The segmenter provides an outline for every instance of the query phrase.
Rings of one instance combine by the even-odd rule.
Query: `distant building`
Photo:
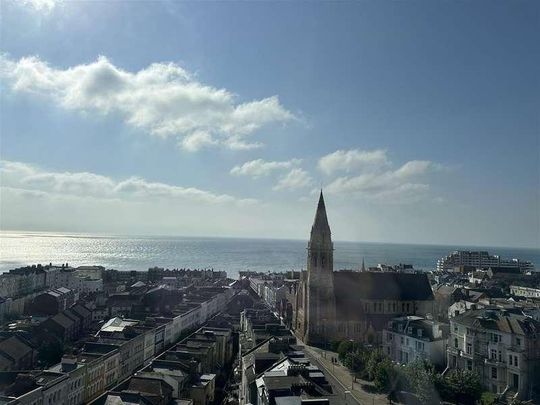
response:
[[[335,339],[352,339],[369,343],[382,342],[382,329],[387,326],[389,321],[397,316],[410,315],[425,315],[434,311],[434,298],[427,275],[422,273],[376,272],[333,271],[333,245],[323,196],[321,192],[308,246],[307,271],[303,272],[296,291],[295,314],[293,325],[305,343],[319,343]]]
[[[519,269],[521,272],[534,271],[535,267],[534,264],[529,261],[524,261],[517,259],[506,260],[496,255],[491,255],[486,251],[454,251],[454,252],[438,260],[437,265],[437,271],[453,271],[461,266],[472,266],[476,268],[503,267],[511,267]]]
[[[402,364],[407,364],[419,359],[428,361],[436,366],[443,368],[446,362],[446,349],[449,332],[448,324],[442,323],[416,316],[407,316],[396,318],[389,322],[388,327],[383,330],[383,352],[393,360]]]
[[[529,298],[533,298],[540,299],[540,288],[534,288],[519,286],[513,285],[511,286],[510,287],[510,291],[511,295],[512,295]]]
[[[509,396],[521,399],[529,399],[532,392],[540,388],[540,332],[540,322],[524,315],[519,309],[509,310],[494,308],[485,308],[477,310],[470,310],[450,319],[450,335],[447,352],[447,364],[449,368],[465,369],[474,371],[478,373],[485,388],[495,393],[504,393]]]
[[[36,316],[45,316],[54,315],[68,308],[74,304],[76,298],[74,292],[71,290],[60,286],[58,289],[53,289],[38,295],[34,298],[30,307],[30,314]]]

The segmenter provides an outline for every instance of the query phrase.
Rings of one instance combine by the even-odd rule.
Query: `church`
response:
[[[323,344],[332,340],[350,339],[370,344],[381,343],[383,330],[392,318],[408,315],[418,315],[423,316],[433,313],[434,298],[427,274],[417,273],[354,271],[334,271],[333,266],[334,249],[323,195],[321,191],[307,249],[307,271],[302,271],[295,295],[293,327],[300,338],[307,344]]]

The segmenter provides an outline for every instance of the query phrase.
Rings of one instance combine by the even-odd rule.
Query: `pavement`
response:
[[[339,389],[341,394],[345,397],[352,396],[350,403],[364,405],[386,405],[390,403],[386,395],[369,393],[362,388],[363,383],[370,385],[369,382],[361,380],[355,381],[355,378],[347,368],[339,363],[333,363],[331,359],[334,358],[337,360],[337,353],[306,345],[299,340],[298,343],[304,346],[304,350],[309,359],[324,371],[330,383],[335,387]]]

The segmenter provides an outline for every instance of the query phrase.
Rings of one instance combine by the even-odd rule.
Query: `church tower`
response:
[[[334,333],[336,316],[335,303],[333,269],[333,244],[331,238],[331,233],[327,217],[323,194],[321,189],[320,196],[307,250],[307,263],[306,314],[307,322],[304,339],[305,343],[315,343],[330,340]]]

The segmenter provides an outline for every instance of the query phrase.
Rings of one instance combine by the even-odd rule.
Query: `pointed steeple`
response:
[[[319,199],[316,213],[314,221],[312,228],[312,232],[315,230],[326,231],[330,232],[330,228],[328,222],[325,205],[322,189],[321,190]]]

